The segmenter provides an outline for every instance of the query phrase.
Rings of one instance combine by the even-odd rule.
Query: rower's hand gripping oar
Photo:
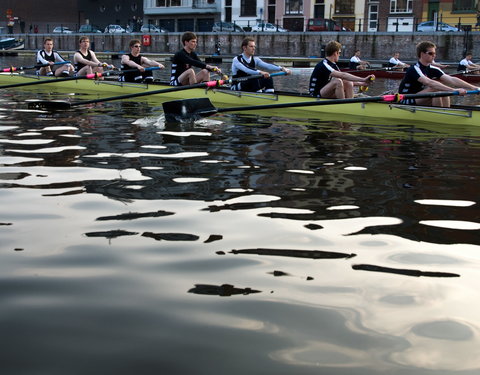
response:
[[[169,93],[197,88],[212,88],[222,86],[222,85],[245,81],[251,79],[260,78],[264,76],[260,74],[237,78],[231,78],[227,80],[220,80],[204,82],[191,85],[181,86],[173,86],[169,88],[142,92],[111,97],[75,102],[72,103],[67,101],[49,101],[33,100],[28,103],[29,108],[37,109],[60,110],[70,109],[72,107],[98,103],[103,102],[119,100],[152,95]],[[272,73],[270,76],[276,76],[285,75],[285,72],[280,72],[276,73]]]
[[[363,86],[363,85],[359,87],[359,91],[363,93],[367,91],[368,91],[369,86],[368,88],[368,86]],[[369,79],[369,81],[373,82],[375,80],[375,76],[373,75],[371,75]]]
[[[71,64],[71,62],[69,61],[65,61],[61,62],[56,62],[53,64],[47,64],[49,63],[43,64],[39,64],[31,66],[23,67],[25,66],[17,67],[12,67],[0,69],[0,72],[8,72],[12,73],[16,71],[20,71],[33,69],[37,69],[48,66],[55,65],[60,65]]]
[[[162,104],[166,120],[171,122],[186,119],[194,119],[200,117],[207,117],[216,113],[249,111],[254,110],[273,109],[330,105],[373,102],[398,103],[406,99],[412,99],[442,97],[460,95],[460,91],[452,91],[450,92],[436,92],[417,94],[396,94],[379,96],[338,99],[319,99],[315,101],[310,101],[290,103],[285,103],[238,107],[216,108],[208,98],[185,99],[166,102]],[[479,94],[480,90],[470,90],[465,94]]]

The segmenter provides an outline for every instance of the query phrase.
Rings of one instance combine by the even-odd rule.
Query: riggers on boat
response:
[[[472,125],[480,126],[480,109],[476,106],[458,106],[450,108],[405,105],[391,102],[368,101],[368,96],[365,101],[351,102],[339,102],[326,105],[320,104],[325,99],[316,99],[306,95],[278,92],[271,94],[233,91],[226,87],[216,87],[218,81],[211,81],[210,88],[197,88],[181,86],[177,91],[174,87],[164,84],[156,84],[148,85],[105,80],[75,79],[64,81],[60,79],[13,73],[0,73],[0,84],[5,85],[16,83],[46,80],[51,80],[51,83],[41,85],[59,92],[79,92],[118,95],[108,100],[120,100],[132,97],[142,97],[156,103],[161,103],[173,100],[186,99],[207,98],[217,107],[235,106],[241,111],[242,107],[275,104],[285,104],[287,108],[263,109],[258,109],[257,113],[286,117],[317,118],[328,120],[349,121],[353,119],[357,122],[363,118],[379,122],[385,122],[414,123],[418,122],[444,124]],[[318,101],[320,105],[299,106],[295,103],[310,102]],[[101,98],[89,101],[90,104],[103,101]],[[75,107],[75,102],[71,101],[67,108]],[[33,85],[25,87],[31,90],[38,86]],[[295,104],[293,108],[288,107],[288,103]],[[248,113],[253,113],[251,108]]]
[[[356,70],[344,69],[341,70],[359,77],[366,77],[373,74],[377,78],[381,78],[399,80],[403,79],[405,75],[405,71],[400,70],[392,68],[382,68],[378,69]],[[475,84],[480,82],[480,74],[476,74],[465,72],[456,72],[449,75],[459,78],[469,83]]]

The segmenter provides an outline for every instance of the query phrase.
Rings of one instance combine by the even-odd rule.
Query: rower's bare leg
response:
[[[82,67],[77,73],[77,76],[84,76],[88,74],[92,74],[92,67],[87,65],[87,66]]]
[[[354,94],[353,86],[354,88],[354,86],[353,82],[349,81],[343,81],[343,85],[344,95],[345,98],[353,98]]]
[[[416,104],[430,106],[443,107],[447,108],[450,107],[450,98],[448,97],[439,97],[435,98],[422,98],[416,99]],[[426,89],[416,93],[418,94],[435,92],[434,90]]]
[[[39,70],[39,74],[42,75],[48,75],[46,74],[51,73],[51,67],[49,66],[45,66],[47,67],[41,67]]]
[[[188,69],[184,72],[178,77],[178,82],[182,85],[190,85],[195,84],[197,83],[196,76],[194,70],[190,68],[191,69]]]
[[[342,99],[345,97],[343,81],[340,79],[336,78],[332,78],[329,83],[326,84],[320,91],[320,96],[323,98]]]
[[[57,67],[57,68],[55,71],[55,75],[56,77],[63,76],[61,75],[65,72],[67,72],[69,76],[73,75],[74,71],[73,65],[69,64],[65,64]]]
[[[437,98],[433,98],[432,103],[433,106],[435,106],[449,108],[451,104],[450,101],[450,97],[439,97]]]
[[[208,70],[204,69],[203,69],[198,73],[196,74],[196,78],[197,82],[202,82],[211,80],[210,79],[210,73]]]

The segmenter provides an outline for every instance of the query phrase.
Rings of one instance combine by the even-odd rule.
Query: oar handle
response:
[[[416,94],[404,94],[386,95],[384,96],[385,100],[383,101],[395,102],[399,102],[405,99],[426,98],[444,97],[451,96],[456,96],[460,95],[460,91],[452,91],[450,92],[435,92]],[[467,90],[465,95],[471,95],[480,94],[480,90],[477,89],[473,90]]]
[[[47,64],[38,64],[33,66],[23,67],[25,66],[18,67],[14,67],[4,68],[0,70],[0,72],[10,72],[26,70],[32,69],[36,69],[48,66],[51,64],[45,63]],[[58,65],[71,64],[71,62],[69,61],[65,61],[61,62],[56,62],[53,64],[52,65]]]
[[[220,84],[229,84],[246,81],[248,80],[261,78],[264,76],[261,74],[257,74],[255,75],[251,75],[243,77],[235,78],[231,78],[227,80],[222,80],[219,82],[223,82]],[[278,72],[272,73],[271,72],[270,77],[281,76],[285,75],[288,73],[281,71],[283,72]],[[213,81],[216,82],[218,81]]]

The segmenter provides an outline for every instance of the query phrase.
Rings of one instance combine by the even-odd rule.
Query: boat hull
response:
[[[361,103],[349,103],[322,105],[322,99],[316,99],[320,105],[290,108],[262,110],[259,114],[289,117],[310,118],[316,118],[328,120],[348,121],[347,118],[359,121],[382,123],[393,121],[401,121],[401,123],[424,122],[443,124],[459,124],[480,126],[480,110],[476,107],[470,107],[462,109],[454,108],[450,109],[442,108],[400,105],[375,102]],[[136,100],[146,100],[157,103],[173,100],[208,97],[215,107],[248,106],[272,104],[310,102],[315,101],[312,97],[294,94],[280,93],[271,94],[242,92],[222,88],[208,89],[196,88],[186,90],[157,94],[150,94],[133,99]],[[51,80],[46,84],[21,87],[30,90],[46,89],[57,92],[69,92],[95,94],[99,97],[106,97],[155,91],[170,88],[168,85],[150,85],[127,83],[115,81],[97,81],[84,79],[59,82],[55,82],[55,78],[41,77],[22,74],[0,73],[0,85],[43,80]],[[255,113],[255,111],[245,111],[245,113]]]

